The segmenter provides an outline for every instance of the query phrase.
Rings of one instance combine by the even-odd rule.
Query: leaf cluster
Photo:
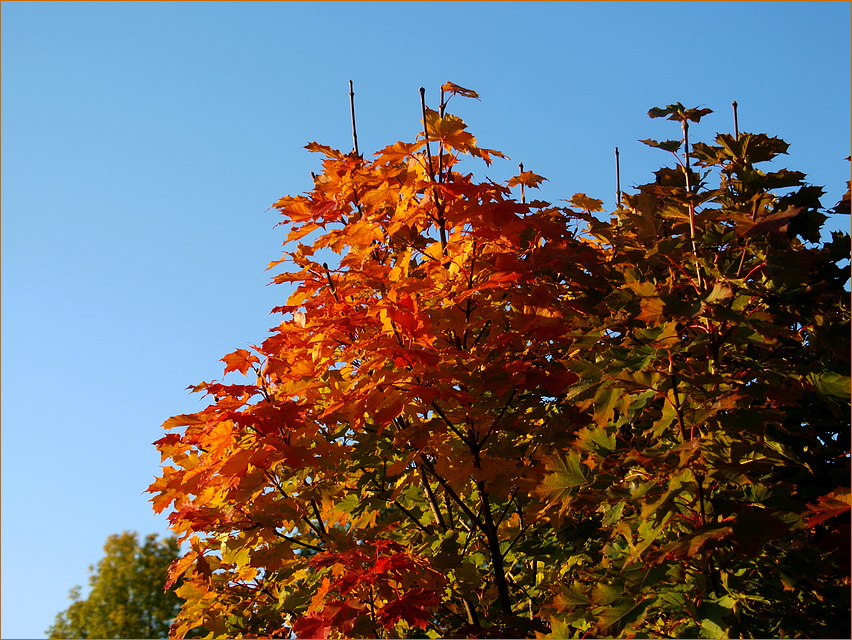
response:
[[[526,170],[501,185],[460,171],[465,156],[489,162],[502,153],[481,147],[459,118],[446,113],[444,97],[438,110],[424,109],[423,130],[414,142],[389,145],[370,160],[314,143],[307,148],[325,157],[311,193],[278,200],[288,233],[284,257],[270,264],[276,283],[293,283],[278,324],[263,343],[225,356],[225,371],[245,375],[245,384],[203,383],[193,389],[212,397],[206,409],[166,420],[167,435],[156,443],[166,466],[149,489],[156,512],[169,509],[171,526],[190,546],[169,573],[185,603],[171,631],[180,638],[202,624],[212,637],[751,637],[848,634],[849,434],[849,355],[848,234],[820,243],[821,192],[796,171],[761,172],[753,166],[786,151],[786,143],[762,134],[718,135],[714,144],[655,145],[675,153],[678,167],[657,172],[655,181],[638,187],[607,220],[595,216],[603,202],[578,193],[563,207],[515,199],[512,188],[536,187],[544,178]],[[710,110],[677,106],[651,110],[650,116],[697,123]],[[447,82],[445,94],[479,97]]]

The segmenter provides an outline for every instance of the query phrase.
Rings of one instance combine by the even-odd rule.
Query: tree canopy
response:
[[[135,532],[125,532],[119,535],[110,535],[104,546],[105,556],[94,566],[90,568],[90,592],[84,600],[79,585],[71,590],[72,604],[64,611],[58,614],[54,623],[47,632],[50,638],[167,638],[170,625],[180,608],[180,601],[173,591],[164,591],[169,565],[180,555],[176,536],[158,540],[156,534],[148,535],[141,545]]]
[[[711,143],[689,143],[689,132],[712,111],[675,104],[648,113],[675,121],[681,140],[643,140],[674,158],[605,216],[601,201],[578,192],[558,205],[526,197],[545,179],[527,169],[500,185],[462,170],[473,158],[489,163],[502,153],[481,147],[461,119],[445,111],[451,96],[477,97],[475,92],[447,82],[436,110],[422,106],[422,131],[413,142],[396,142],[369,159],[312,142],[307,148],[324,156],[312,192],[276,201],[289,233],[273,282],[293,284],[279,323],[262,343],[224,356],[224,373],[243,375],[239,383],[208,382],[192,388],[212,398],[206,409],[166,420],[167,434],[156,443],[166,466],[149,489],[156,512],[168,509],[171,526],[189,546],[169,574],[185,603],[171,632],[178,637],[203,624],[212,637],[844,637],[849,634],[849,359],[848,233],[819,234],[827,213],[802,172],[759,166],[786,153],[787,143],[763,133],[719,133]]]

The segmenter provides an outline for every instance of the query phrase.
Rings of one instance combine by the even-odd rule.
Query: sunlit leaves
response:
[[[474,91],[459,86],[451,82],[447,82],[441,86],[441,92],[447,92],[453,95],[460,95],[464,97],[479,99],[479,95]]]
[[[224,375],[231,371],[237,371],[242,374],[246,374],[249,368],[254,364],[259,364],[260,360],[245,349],[239,349],[234,352],[222,358],[222,361],[226,363]]]
[[[478,97],[473,91],[447,82],[438,110],[425,108],[424,131],[414,143],[396,142],[368,159],[314,143],[323,165],[310,193],[277,201],[288,233],[284,256],[270,264],[274,280],[289,286],[279,324],[260,345],[227,354],[224,372],[252,376],[251,384],[203,383],[194,387],[211,400],[204,410],[166,420],[167,434],[156,443],[166,466],[148,491],[191,547],[171,573],[184,576],[186,604],[173,629],[179,636],[201,623],[216,636],[372,637],[623,636],[814,635],[844,607],[838,540],[848,529],[848,305],[845,290],[848,235],[809,249],[798,238],[819,238],[821,192],[795,171],[761,172],[752,165],[787,151],[785,142],[759,134],[718,135],[715,144],[644,141],[674,153],[683,166],[660,169],[606,220],[602,201],[577,192],[560,208],[543,201],[525,202],[524,192],[546,178],[524,170],[501,185],[457,170],[466,155],[489,161],[503,154],[480,148],[462,120],[444,110],[449,96]],[[711,112],[677,104],[650,113],[687,125]],[[716,173],[689,173],[690,193],[681,152]],[[815,588],[819,604],[805,604]],[[779,620],[776,607],[794,612]]]

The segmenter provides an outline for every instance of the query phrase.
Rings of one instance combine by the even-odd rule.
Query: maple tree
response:
[[[423,130],[412,143],[396,142],[366,160],[356,149],[348,154],[313,142],[307,148],[324,156],[312,192],[276,201],[289,232],[274,282],[293,285],[279,324],[261,344],[226,355],[224,373],[243,374],[242,384],[210,382],[192,388],[213,398],[206,409],[166,420],[167,434],[155,444],[168,464],[150,488],[155,511],[170,509],[170,525],[189,545],[169,573],[185,603],[171,631],[178,638],[201,624],[215,637],[596,637],[605,636],[700,637],[807,636],[848,632],[849,374],[848,234],[820,240],[822,191],[793,170],[762,171],[755,166],[786,152],[785,142],[763,134],[718,134],[714,144],[688,142],[688,129],[711,111],[673,105],[648,112],[681,123],[681,141],[642,141],[671,153],[676,162],[627,195],[607,220],[600,200],[576,193],[563,207],[525,197],[545,179],[524,169],[504,184],[477,180],[461,164],[505,156],[480,146],[461,120],[445,111],[450,96],[478,97],[474,92],[447,82],[437,111],[422,105]]]

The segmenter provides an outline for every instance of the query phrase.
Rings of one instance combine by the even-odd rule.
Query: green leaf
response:
[[[582,429],[578,433],[577,446],[585,450],[605,455],[615,449],[616,442],[614,433],[610,433],[606,428],[600,427],[587,428],[587,427]]]
[[[601,632],[611,635],[615,635],[628,623],[634,621],[642,615],[646,606],[644,602],[636,603],[633,599],[623,598],[612,605],[605,608],[598,616],[597,624]]]
[[[554,601],[554,604],[565,606],[568,608],[575,606],[583,606],[589,604],[589,597],[583,593],[580,582],[575,581],[559,593]]]
[[[638,140],[638,141],[649,146],[671,152],[676,152],[682,144],[683,140],[674,140],[658,141],[651,139]]]
[[[620,586],[611,585],[603,583],[599,583],[592,589],[591,602],[596,605],[609,605],[616,601],[621,599],[623,594],[623,588]]]
[[[576,452],[571,452],[564,456],[552,458],[548,467],[550,473],[544,478],[541,486],[538,490],[541,494],[555,501],[565,500],[576,488],[588,484],[587,474],[588,468],[580,463],[580,455]]]
[[[808,375],[808,379],[823,395],[846,400],[850,398],[850,383],[852,383],[852,378],[828,371],[818,374],[812,373]]]
[[[705,638],[724,638],[729,637],[729,625],[723,618],[732,614],[732,610],[735,600],[729,596],[724,596],[714,600],[710,599],[705,599],[701,607],[699,607],[699,614],[702,618],[701,625],[700,637]]]

